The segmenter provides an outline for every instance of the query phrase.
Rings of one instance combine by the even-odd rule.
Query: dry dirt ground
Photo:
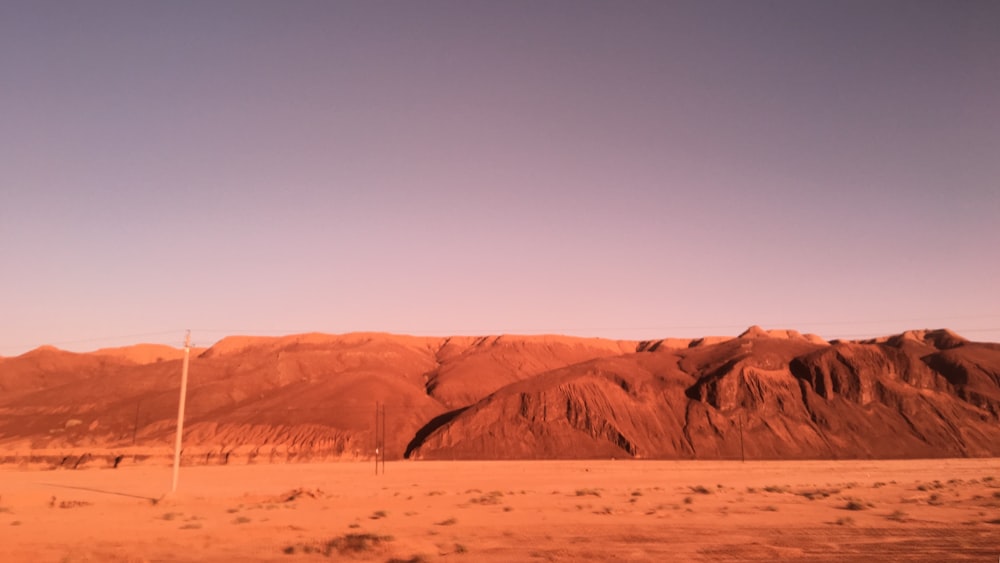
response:
[[[182,467],[178,494],[163,496],[170,486],[171,468],[164,466],[48,471],[0,468],[0,561],[301,561],[326,560],[405,561],[578,561],[639,560],[761,561],[942,560],[998,561],[1000,557],[1000,459],[956,460],[731,462],[653,461],[389,462],[385,474],[375,477],[372,463]]]

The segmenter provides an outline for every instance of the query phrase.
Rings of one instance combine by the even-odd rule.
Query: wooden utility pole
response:
[[[186,335],[184,347],[184,355],[182,367],[181,383],[177,427],[176,435],[172,485],[171,492],[176,492],[178,483],[180,459],[182,444],[182,438],[185,408],[187,384],[190,349],[190,330],[188,330]]]

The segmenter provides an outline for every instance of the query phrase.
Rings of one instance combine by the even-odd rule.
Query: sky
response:
[[[186,328],[203,347],[229,334],[378,331],[423,335],[549,333],[631,339],[737,334],[752,324],[810,332],[829,338],[860,338],[922,328],[949,327],[973,340],[1000,341],[1000,5],[993,1],[494,1],[42,1],[0,3],[0,355],[12,356],[46,343],[75,352],[147,341],[181,345]]]

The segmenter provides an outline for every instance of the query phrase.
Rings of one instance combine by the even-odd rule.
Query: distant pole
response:
[[[742,420],[743,416],[741,412],[738,416],[739,431],[741,458],[741,462],[745,462],[744,446],[743,433]]]
[[[133,446],[137,445],[136,444],[137,430],[140,410],[141,400],[136,402],[136,409],[134,422],[133,435]]]
[[[172,487],[171,492],[176,492],[178,483],[180,458],[181,452],[184,417],[187,383],[190,349],[190,330],[188,330],[186,335],[184,347],[184,355],[182,369],[180,394],[174,458]]]
[[[375,446],[375,476],[379,475],[379,463],[381,458],[382,470],[383,475],[385,471],[385,405],[377,401],[375,402],[375,425],[373,434]]]

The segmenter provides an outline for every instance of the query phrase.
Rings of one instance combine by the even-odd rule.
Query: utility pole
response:
[[[382,474],[385,474],[385,405],[377,402],[375,404],[375,425],[374,429],[375,447],[375,475],[379,475],[379,462],[381,457],[382,469]]]
[[[741,458],[741,462],[745,462],[744,446],[743,433],[743,426],[742,424],[743,414],[739,412],[738,418],[739,428],[740,446]]]
[[[386,447],[385,440],[386,427],[385,416],[385,405],[384,402],[381,406],[382,429],[381,444],[382,470],[382,474],[385,475],[385,451]]]
[[[135,446],[136,444],[138,423],[139,419],[141,400],[137,400],[136,405],[136,409],[134,422],[133,435],[133,441],[132,445]]]
[[[171,493],[176,492],[178,481],[181,450],[187,385],[188,370],[190,351],[190,330],[188,330],[185,338],[183,363],[182,369],[180,395],[174,457],[173,474]]]

